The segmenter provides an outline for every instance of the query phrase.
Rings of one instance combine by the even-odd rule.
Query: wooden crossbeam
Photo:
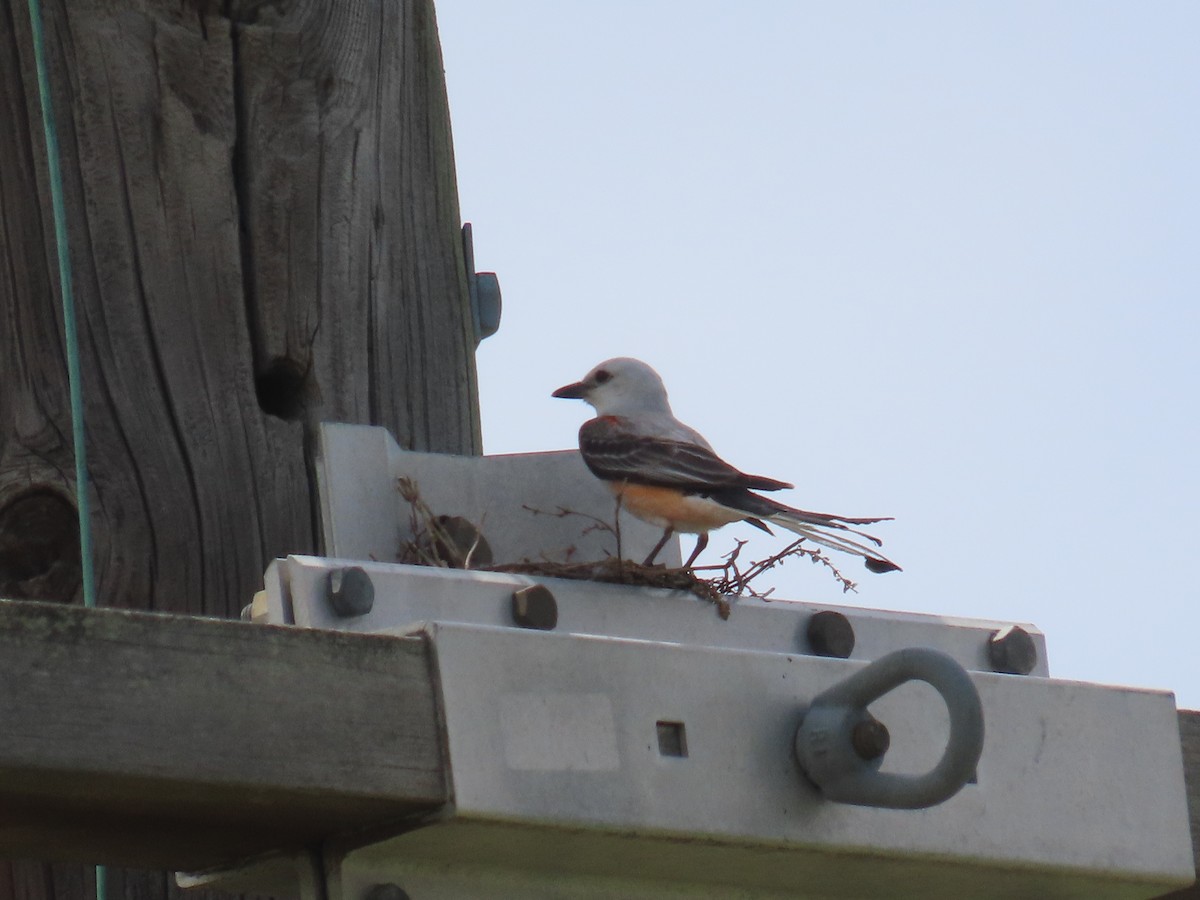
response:
[[[305,846],[345,830],[404,822],[443,805],[447,796],[429,652],[425,639],[336,633],[219,620],[0,600],[0,856],[24,856],[194,870],[223,865],[269,850]]]

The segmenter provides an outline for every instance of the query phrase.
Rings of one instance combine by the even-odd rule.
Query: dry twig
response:
[[[545,560],[491,565],[491,553],[478,529],[462,518],[435,515],[421,498],[416,484],[409,478],[399,478],[396,487],[409,504],[412,538],[401,547],[400,561],[428,565],[534,575],[688,591],[715,604],[719,615],[726,620],[732,611],[728,598],[747,595],[766,600],[774,589],[758,590],[754,583],[763,574],[793,558],[807,558],[828,568],[844,592],[856,590],[856,584],[844,576],[820,550],[807,546],[801,537],[769,557],[743,564],[740,557],[747,542],[740,539],[720,564],[690,568],[643,565],[623,558],[620,552],[619,504],[614,524],[595,516],[559,507],[551,512],[526,505],[521,507],[532,514],[558,518],[577,517],[590,520],[583,533],[603,531],[613,534],[617,542],[618,554],[597,562],[573,562],[569,560],[565,562]],[[463,522],[468,528],[464,538]]]
[[[726,595],[741,596],[746,594],[759,599],[767,599],[774,589],[770,588],[764,592],[756,590],[753,583],[759,576],[792,558],[808,558],[812,563],[824,565],[841,585],[843,592],[856,591],[856,583],[844,576],[828,557],[819,550],[805,545],[805,538],[798,538],[778,552],[764,559],[750,562],[744,570],[739,566],[740,553],[747,542],[741,539],[732,551],[724,557],[725,563],[695,568],[696,572],[709,571],[719,573],[709,580],[717,591]]]
[[[446,568],[476,569],[492,564],[492,553],[479,527],[460,516],[435,515],[421,497],[416,483],[408,477],[399,477],[397,481],[397,490],[410,505],[410,531],[413,537],[401,546],[398,558],[400,562]]]

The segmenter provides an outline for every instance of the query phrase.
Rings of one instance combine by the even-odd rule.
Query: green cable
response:
[[[69,393],[75,461],[75,473],[84,605],[90,608],[96,606],[88,491],[88,480],[78,337],[73,293],[64,197],[58,146],[43,45],[43,31],[39,0],[28,0],[47,155],[47,163],[50,181],[67,354]]]
[[[75,463],[76,495],[79,525],[84,607],[94,608],[96,604],[88,492],[88,480],[78,337],[72,283],[65,207],[58,145],[45,60],[42,18],[39,0],[28,0],[29,12],[47,154],[47,164],[50,182],[63,312]],[[95,900],[106,900],[106,870],[104,866],[95,866]]]

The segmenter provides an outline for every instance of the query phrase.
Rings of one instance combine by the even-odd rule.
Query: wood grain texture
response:
[[[304,426],[323,419],[384,425],[407,447],[469,453],[479,450],[473,359],[446,102],[432,9],[428,2],[246,4],[227,19],[198,4],[50,2],[45,13],[64,172],[80,323],[99,579],[104,592],[134,606],[222,614],[236,612],[272,556],[315,549],[314,509],[305,463]],[[11,596],[61,597],[62,585],[3,567],[5,541],[19,541],[1,511],[33,488],[69,498],[73,490],[65,373],[44,155],[24,0],[4,0],[0,8],[0,89],[7,120],[19,126],[0,132],[0,318],[4,323],[0,376],[0,583]]]
[[[27,602],[0,603],[0,728],[20,740],[0,740],[0,857],[39,852],[54,857],[197,869],[223,864],[277,847],[305,847],[342,831],[399,821],[442,805],[447,797],[428,647],[424,638],[395,638]]]
[[[446,297],[466,292],[461,254],[421,252],[427,243],[459,247],[460,222],[443,211],[458,208],[441,60],[432,8],[428,3],[322,3],[295,3],[282,18],[271,7],[241,3],[243,24],[236,31],[240,139],[236,159],[249,248],[259,264],[247,272],[247,291],[255,319],[254,350],[260,368],[284,364],[333,374],[333,382],[317,384],[328,420],[387,423],[402,447],[449,450],[479,446],[476,420],[444,414],[443,409],[474,410],[474,385],[469,367],[447,368],[445,360],[471,359],[474,345],[463,303],[393,303],[394,297]],[[314,342],[311,335],[322,328],[326,339]],[[403,385],[403,390],[380,391],[386,385]]]
[[[309,461],[313,423],[323,419],[383,425],[410,448],[463,453],[480,452],[473,350],[445,88],[431,0],[242,0],[42,0],[50,77],[59,135],[79,323],[97,572],[101,604],[230,617],[249,601],[272,557],[319,551]],[[0,596],[79,601],[79,567],[67,383],[48,179],[26,0],[0,0],[0,298]],[[0,899],[83,898],[89,879],[70,867],[0,863]],[[114,876],[125,898],[162,898],[162,875]]]

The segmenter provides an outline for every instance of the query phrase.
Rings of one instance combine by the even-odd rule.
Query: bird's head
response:
[[[552,397],[586,400],[601,415],[617,415],[624,416],[644,412],[670,412],[666,390],[659,375],[651,366],[637,359],[623,357],[607,360],[594,367],[581,381],[566,385],[553,392]]]

